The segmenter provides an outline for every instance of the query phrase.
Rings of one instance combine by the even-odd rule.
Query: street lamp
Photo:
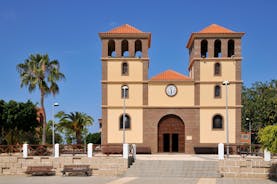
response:
[[[249,125],[250,139],[250,156],[252,152],[252,145],[251,147],[252,142],[251,135],[251,122],[249,118],[246,118],[246,121],[248,121]]]
[[[227,158],[229,158],[229,127],[228,123],[229,125],[228,120],[228,85],[230,85],[230,83],[227,79],[226,81],[222,81],[224,82],[221,84],[226,86],[226,146],[227,146],[226,148]]]
[[[128,144],[124,143],[126,142],[125,139],[125,133],[126,117],[126,99],[128,88],[129,87],[125,85],[122,87],[123,93],[123,157],[124,159],[128,159]]]
[[[125,123],[126,119],[126,93],[128,89],[128,86],[125,85],[122,87],[123,91],[123,144],[125,144],[125,125],[126,121]]]
[[[59,105],[56,101],[52,106],[52,138],[53,150],[53,154],[54,156],[55,144],[55,130],[54,115],[54,107],[59,106]]]

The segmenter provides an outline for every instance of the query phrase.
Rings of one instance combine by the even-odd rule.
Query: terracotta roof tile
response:
[[[205,28],[198,32],[199,33],[236,33],[233,31],[223,27],[216,24],[211,24],[211,25]]]
[[[205,28],[198,32],[194,32],[192,33],[186,46],[188,48],[190,48],[192,44],[194,39],[198,37],[208,37],[214,35],[220,35],[220,37],[224,35],[230,37],[241,37],[246,33],[242,32],[236,32],[218,25],[216,24],[211,24],[211,25]]]
[[[124,24],[124,25],[117,27],[105,33],[114,33],[118,34],[119,33],[124,33],[122,34],[127,33],[143,33],[143,32],[132,26],[128,24]]]
[[[162,81],[166,80],[164,81],[169,80],[190,80],[192,79],[188,77],[175,71],[171,70],[166,70],[168,71],[165,71],[155,76],[150,79],[152,81]]]

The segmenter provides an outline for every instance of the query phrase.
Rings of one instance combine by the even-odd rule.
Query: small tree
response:
[[[77,142],[77,144],[82,144],[82,134],[86,127],[92,125],[93,123],[93,118],[90,116],[84,113],[78,112],[72,112],[68,114],[65,113],[61,111],[55,116],[61,119],[59,124],[57,124],[57,129],[64,133],[74,132]]]
[[[35,129],[39,124],[37,120],[37,115],[36,106],[30,101],[25,102],[27,103],[17,102],[12,100],[6,103],[1,102],[2,104],[2,110],[0,120],[1,118],[1,130],[2,134],[1,136],[3,140],[1,141],[4,141],[8,144],[23,143],[21,142],[27,141],[30,143],[35,143],[37,142],[35,133]]]
[[[259,141],[262,145],[263,149],[265,149],[265,148],[272,153],[277,153],[277,125],[269,125],[262,129],[258,132],[258,137]]]
[[[48,144],[52,144],[52,135],[53,137],[52,133],[53,129],[52,131],[52,122],[53,124],[52,120],[49,120],[47,124],[46,131],[46,143]],[[61,144],[63,141],[63,139],[61,135],[56,131],[55,132],[55,138],[54,136],[55,140],[55,143],[57,143]]]
[[[0,144],[2,144],[3,138],[3,130],[4,132],[3,127],[4,121],[3,114],[4,110],[5,102],[4,100],[0,100]]]
[[[86,138],[87,143],[100,144],[101,144],[101,133],[89,133]]]

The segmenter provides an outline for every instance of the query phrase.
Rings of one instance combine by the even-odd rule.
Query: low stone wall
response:
[[[80,164],[90,165],[91,168],[98,169],[93,171],[93,175],[110,176],[119,176],[123,174],[128,168],[128,160],[121,157],[123,156],[97,156],[90,158],[86,156],[63,156],[58,158],[50,157],[39,156],[35,156],[24,158],[18,155],[18,156],[0,156],[0,175],[25,175],[25,172],[28,166],[53,166],[56,172],[56,175],[62,175],[61,171],[65,165]]]
[[[267,161],[265,161],[261,158],[252,158],[254,159],[246,158],[229,158],[231,159],[220,160],[219,163],[219,170],[221,174],[225,177],[235,177],[256,178],[276,178],[277,176],[277,160]]]

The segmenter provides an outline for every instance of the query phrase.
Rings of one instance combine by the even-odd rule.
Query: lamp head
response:
[[[223,80],[222,85],[229,85],[231,83],[227,80],[225,81],[224,82]]]
[[[129,87],[125,85],[121,88],[124,90],[127,90],[128,88]]]

